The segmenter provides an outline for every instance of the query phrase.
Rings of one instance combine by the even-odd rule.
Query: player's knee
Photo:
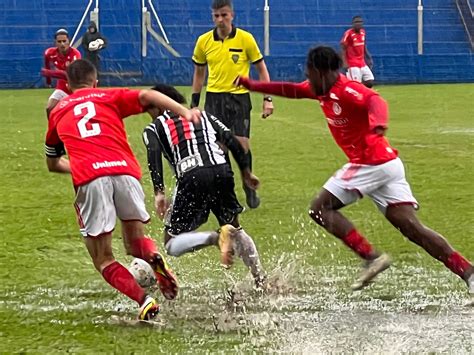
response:
[[[322,226],[324,225],[324,207],[321,205],[317,204],[313,204],[309,210],[308,212],[310,217],[319,225]]]
[[[171,239],[165,244],[165,248],[167,255],[176,257],[179,256],[175,249],[173,247],[173,240]]]
[[[174,238],[170,238],[165,244],[165,250],[168,256],[178,257],[183,254],[179,251],[179,249],[174,246]]]

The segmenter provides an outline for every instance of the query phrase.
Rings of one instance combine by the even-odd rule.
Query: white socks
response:
[[[184,233],[174,236],[166,243],[165,247],[168,254],[172,256],[178,257],[186,253],[195,251],[210,245],[217,245],[219,234],[213,231],[211,232],[190,232]]]

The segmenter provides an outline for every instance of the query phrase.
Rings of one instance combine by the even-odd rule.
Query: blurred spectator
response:
[[[85,52],[85,59],[89,60],[96,68],[97,72],[99,72],[100,66],[100,62],[99,51],[103,49],[107,46],[107,41],[105,37],[98,31],[96,23],[93,21],[91,21],[88,27],[87,31],[82,38],[82,46]]]

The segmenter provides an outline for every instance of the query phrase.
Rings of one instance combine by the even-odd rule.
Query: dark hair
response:
[[[78,59],[70,64],[67,68],[66,71],[67,76],[69,85],[74,88],[87,87],[92,86],[97,79],[97,72],[95,66],[89,61],[85,59]]]
[[[172,86],[160,83],[154,86],[151,90],[154,90],[159,92],[169,97],[175,101],[181,104],[185,104],[186,100],[184,96],[177,90]]]
[[[326,46],[318,46],[310,50],[307,57],[307,65],[308,67],[317,69],[322,72],[331,71],[335,71],[339,70],[342,65],[342,61],[340,57],[336,51],[332,47]]]
[[[229,5],[230,9],[233,9],[233,5],[232,0],[213,0],[212,3],[211,8],[214,10],[216,10]]]
[[[66,35],[68,39],[69,37],[69,35],[67,30],[63,28],[59,29],[55,32],[54,38],[57,39],[57,36],[60,35]]]
[[[356,20],[357,19],[363,20],[362,16],[358,15],[354,15],[356,16],[353,16],[352,21]]]

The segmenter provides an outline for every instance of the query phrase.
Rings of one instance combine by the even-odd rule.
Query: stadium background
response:
[[[295,2],[284,0],[270,0],[270,55],[266,60],[272,80],[301,80],[303,76],[303,65],[307,49],[315,44],[324,43],[336,46],[345,30],[349,27],[353,15],[358,14],[364,16],[368,38],[368,48],[374,57],[376,81],[380,83],[474,82],[473,57],[468,32],[474,30],[472,14],[474,0],[424,0],[424,42],[424,55],[417,55],[417,12],[418,0],[380,0],[376,1],[362,0],[329,1],[325,0],[303,0]],[[104,74],[102,78],[103,85],[147,85],[160,80],[175,85],[191,85],[193,65],[190,59],[196,38],[212,27],[209,0],[154,0],[153,3],[173,48],[179,52],[181,58],[175,58],[161,45],[148,34],[148,56],[142,57],[141,52],[142,10],[140,1],[118,0],[101,0],[99,6],[100,30],[110,41],[109,47],[102,53]],[[63,27],[74,33],[89,2],[85,0],[51,1],[3,0],[0,5],[0,87],[8,88],[21,87],[34,87],[43,85],[38,74],[42,64],[42,55],[45,48],[53,44],[53,33],[59,28]],[[235,24],[253,33],[263,52],[263,14],[264,0],[235,0]],[[89,22],[87,15],[78,36],[83,35]],[[464,9],[467,16],[467,29],[460,16]],[[160,33],[156,20],[152,14],[152,23],[155,30]],[[91,11],[97,2],[93,1]]]

